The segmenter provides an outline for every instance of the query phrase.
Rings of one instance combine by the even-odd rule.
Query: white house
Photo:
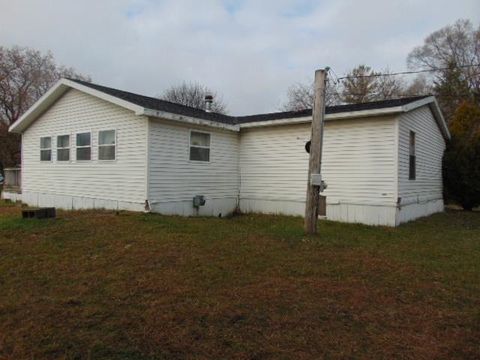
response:
[[[311,110],[236,117],[213,113],[102,86],[75,80],[62,79],[11,126],[10,131],[22,134],[22,201],[33,206],[53,206],[66,209],[100,208],[158,212],[165,214],[223,216],[235,211],[304,215],[308,159],[304,146],[310,137]],[[434,97],[417,97],[352,105],[328,107],[326,113],[322,174],[329,187],[324,193],[327,203],[326,218],[333,220],[392,226],[443,210],[442,187],[442,155],[450,134]],[[204,195],[205,205],[194,207],[193,197]],[[7,198],[15,195],[5,192]]]

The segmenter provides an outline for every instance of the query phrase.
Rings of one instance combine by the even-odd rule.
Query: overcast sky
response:
[[[378,70],[388,68],[394,72],[406,69],[406,56],[413,47],[420,45],[428,34],[460,18],[469,18],[477,27],[480,21],[480,0],[474,0],[335,0],[316,1],[302,0],[184,0],[0,0],[0,45],[7,46],[17,45],[52,51],[58,63],[74,67],[80,72],[91,76],[94,82],[148,95],[158,95],[166,88],[183,80],[200,82],[220,92],[231,113],[235,115],[274,111],[278,110],[285,98],[287,88],[293,83],[311,81],[316,68],[330,66],[339,76],[358,64],[365,63]]]

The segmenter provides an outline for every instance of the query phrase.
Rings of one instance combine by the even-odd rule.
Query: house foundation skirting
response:
[[[205,205],[201,206],[197,208],[193,207],[193,198],[188,200],[178,201],[164,201],[166,202],[152,200],[150,203],[150,208],[152,212],[168,215],[193,216],[209,216],[222,217],[230,215],[236,210],[238,201],[237,197],[221,198],[210,198],[206,197]]]
[[[68,195],[41,193],[24,191],[22,194],[21,201],[29,206],[38,207],[55,207],[60,209],[71,210],[101,209],[112,210],[144,211],[145,206],[144,203],[138,203],[126,201],[104,199],[87,197],[83,197]]]
[[[442,212],[444,211],[444,203],[443,199],[435,199],[433,200],[424,201],[407,205],[403,205],[398,209],[396,217],[396,223],[397,225],[423,217],[431,215],[435,213]]]
[[[444,204],[443,199],[436,199],[400,206],[390,205],[335,203],[327,204],[326,217],[324,219],[352,223],[360,223],[370,225],[394,226],[436,213],[444,211]],[[29,206],[40,207],[53,207],[70,210],[96,209],[139,211],[145,211],[145,204],[141,203],[64,195],[29,192],[22,193],[3,191],[2,198],[14,201],[21,201]],[[195,216],[227,216],[231,214],[237,209],[238,200],[235,196],[230,198],[206,199],[205,205],[198,208],[194,208],[191,200],[168,202],[150,202],[150,211],[166,215]],[[300,216],[304,215],[305,205],[303,201],[261,199],[245,199],[240,199],[239,206],[240,210],[245,213],[258,213]]]
[[[337,203],[327,203],[325,219],[329,220],[353,223],[361,223],[371,225],[376,225],[395,226],[396,208],[395,204],[389,205]],[[240,207],[241,211],[246,213],[250,212],[254,212],[270,214],[277,214],[299,216],[304,216],[305,212],[305,201],[282,200],[260,199],[248,199],[242,198],[240,201]]]
[[[4,191],[1,191],[1,198],[5,200],[9,200],[14,202],[21,201],[22,201],[22,194],[18,192],[6,190],[2,190]]]

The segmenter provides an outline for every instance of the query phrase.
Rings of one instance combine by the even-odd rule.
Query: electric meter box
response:
[[[322,179],[321,174],[311,174],[311,178],[310,181],[311,185],[316,186],[321,186],[322,184]]]

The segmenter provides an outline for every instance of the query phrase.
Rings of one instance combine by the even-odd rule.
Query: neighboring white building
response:
[[[207,112],[156,99],[80,81],[63,79],[50,90],[11,127],[10,131],[22,134],[22,201],[33,206],[53,206],[66,209],[100,208],[158,212],[165,214],[223,216],[236,211],[304,215],[308,160],[304,145],[310,138],[311,110],[236,117]],[[442,187],[442,156],[449,133],[434,97],[419,97],[360,104],[327,107],[322,172],[328,187],[324,194],[327,200],[326,218],[340,221],[392,226],[443,210]],[[194,207],[192,198],[201,194],[206,200],[204,206]],[[5,193],[6,198],[16,195]]]

